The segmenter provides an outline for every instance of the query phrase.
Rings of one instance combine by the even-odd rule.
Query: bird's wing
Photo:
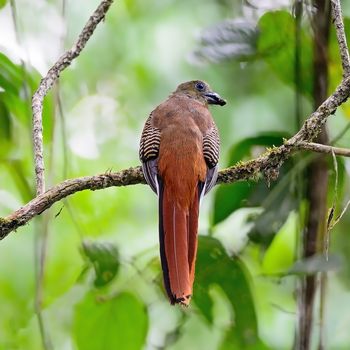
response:
[[[152,120],[153,116],[151,113],[146,121],[141,137],[140,143],[139,156],[142,163],[142,167],[144,176],[147,182],[152,189],[156,194],[159,194],[158,178],[158,166],[157,168],[159,150],[160,142],[160,130],[152,125]]]
[[[204,191],[203,195],[207,194],[215,184],[217,179],[218,165],[220,146],[220,141],[219,137],[218,130],[214,123],[212,126],[204,136],[203,141],[203,153],[208,169],[205,183],[204,187]]]

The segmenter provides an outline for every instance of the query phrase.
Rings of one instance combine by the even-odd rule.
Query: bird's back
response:
[[[166,102],[162,104],[153,112],[155,125],[160,129],[161,137],[159,153],[158,166],[159,174],[163,180],[166,189],[177,202],[180,207],[184,209],[188,209],[192,202],[199,181],[204,183],[207,171],[207,166],[203,154],[203,136],[208,129],[213,123],[209,110],[200,103],[185,96],[175,96],[169,98]]]

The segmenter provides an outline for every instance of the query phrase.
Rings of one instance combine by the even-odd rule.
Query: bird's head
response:
[[[205,82],[198,80],[194,80],[192,81],[186,82],[179,85],[176,90],[174,94],[184,94],[192,98],[194,98],[206,104],[213,104],[222,106],[226,104],[226,101],[220,97],[220,95],[215,92],[211,90],[210,86]]]

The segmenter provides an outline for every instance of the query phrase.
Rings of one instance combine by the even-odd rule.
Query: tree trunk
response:
[[[311,163],[307,170],[307,174],[306,197],[309,204],[306,219],[306,224],[303,239],[302,257],[307,258],[322,252],[322,244],[326,230],[327,201],[328,173],[327,160],[325,155],[315,157]],[[326,0],[314,0],[315,11],[312,20],[312,24],[314,33],[313,52],[313,68],[314,72],[313,91],[313,102],[315,109],[327,98],[328,78],[328,47],[330,24],[330,3]],[[305,276],[301,283],[301,287],[299,299],[299,325],[296,350],[306,350],[310,349],[312,332],[315,294],[317,289],[317,275]],[[316,142],[325,144],[328,143],[328,135],[325,125],[316,140]]]

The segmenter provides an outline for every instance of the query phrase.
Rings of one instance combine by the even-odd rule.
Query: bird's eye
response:
[[[203,82],[197,82],[195,86],[195,88],[199,91],[203,91],[205,88],[205,86]]]

